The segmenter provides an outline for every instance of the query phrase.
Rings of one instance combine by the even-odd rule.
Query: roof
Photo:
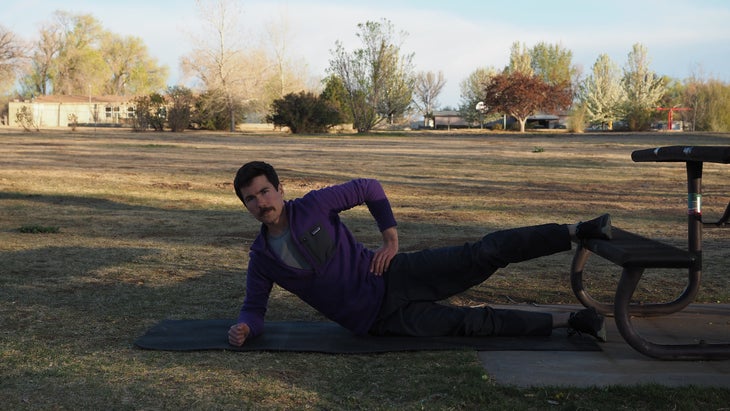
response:
[[[104,96],[93,96],[71,95],[45,95],[34,98],[33,102],[44,103],[118,103],[125,103],[134,99],[134,96],[116,96],[112,95]]]
[[[462,115],[457,111],[450,110],[446,110],[444,111],[434,111],[433,115],[435,116],[442,117],[459,117]]]
[[[559,120],[559,116],[555,115],[547,114],[536,114],[531,116],[530,117],[529,115],[528,120]]]

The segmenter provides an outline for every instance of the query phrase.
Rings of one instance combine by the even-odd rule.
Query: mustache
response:
[[[270,211],[275,211],[275,208],[273,207],[268,207],[264,208],[261,208],[258,213],[261,218],[265,213],[266,213]]]

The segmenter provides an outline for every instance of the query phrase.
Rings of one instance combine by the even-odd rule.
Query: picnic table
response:
[[[602,314],[614,317],[618,330],[627,343],[639,352],[654,358],[672,360],[687,360],[730,359],[730,343],[707,343],[703,340],[696,344],[662,344],[649,341],[640,335],[632,324],[631,317],[666,315],[682,310],[694,300],[699,289],[702,269],[702,234],[704,228],[727,228],[730,215],[730,202],[717,222],[704,222],[702,216],[702,179],[703,163],[708,162],[730,164],[730,146],[668,146],[634,151],[631,156],[633,162],[672,162],[685,163],[687,175],[688,220],[687,233],[688,246],[686,250],[655,240],[647,238],[617,227],[613,227],[613,238],[609,240],[590,239],[579,242],[571,267],[571,286],[575,295],[584,306],[594,308]],[[688,271],[687,286],[678,297],[668,302],[641,304],[635,304],[630,301],[644,273],[647,268],[658,269],[679,269]],[[590,296],[583,283],[583,270],[591,254],[596,254],[623,268],[612,304],[602,303]]]

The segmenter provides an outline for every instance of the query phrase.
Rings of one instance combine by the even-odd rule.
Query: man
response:
[[[260,233],[251,246],[245,299],[236,324],[229,328],[229,343],[238,346],[262,333],[269,295],[274,283],[293,293],[327,317],[357,334],[427,336],[458,335],[496,335],[509,336],[550,335],[553,328],[568,328],[573,332],[587,333],[605,342],[604,319],[592,309],[571,313],[557,314],[505,309],[457,307],[436,303],[481,283],[498,269],[513,263],[569,250],[572,238],[611,238],[610,216],[606,214],[588,222],[571,225],[550,224],[499,231],[487,235],[478,241],[461,246],[432,249],[411,253],[399,253],[396,223],[388,200],[380,183],[373,179],[356,179],[343,184],[312,191],[295,200],[285,200],[283,187],[274,168],[267,163],[255,161],[242,165],[233,181],[236,193],[247,209],[262,224]],[[382,235],[382,246],[371,251],[356,240],[339,218],[339,213],[363,203],[367,206]]]

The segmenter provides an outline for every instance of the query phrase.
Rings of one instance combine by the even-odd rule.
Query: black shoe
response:
[[[606,342],[606,332],[604,318],[603,316],[597,313],[595,309],[591,307],[571,314],[568,323],[570,328],[568,332],[570,337],[571,335],[584,333],[590,335],[602,342]]]
[[[609,240],[612,238],[611,229],[611,218],[609,214],[604,214],[596,218],[585,222],[581,222],[577,224],[575,235],[577,239],[600,239]]]

